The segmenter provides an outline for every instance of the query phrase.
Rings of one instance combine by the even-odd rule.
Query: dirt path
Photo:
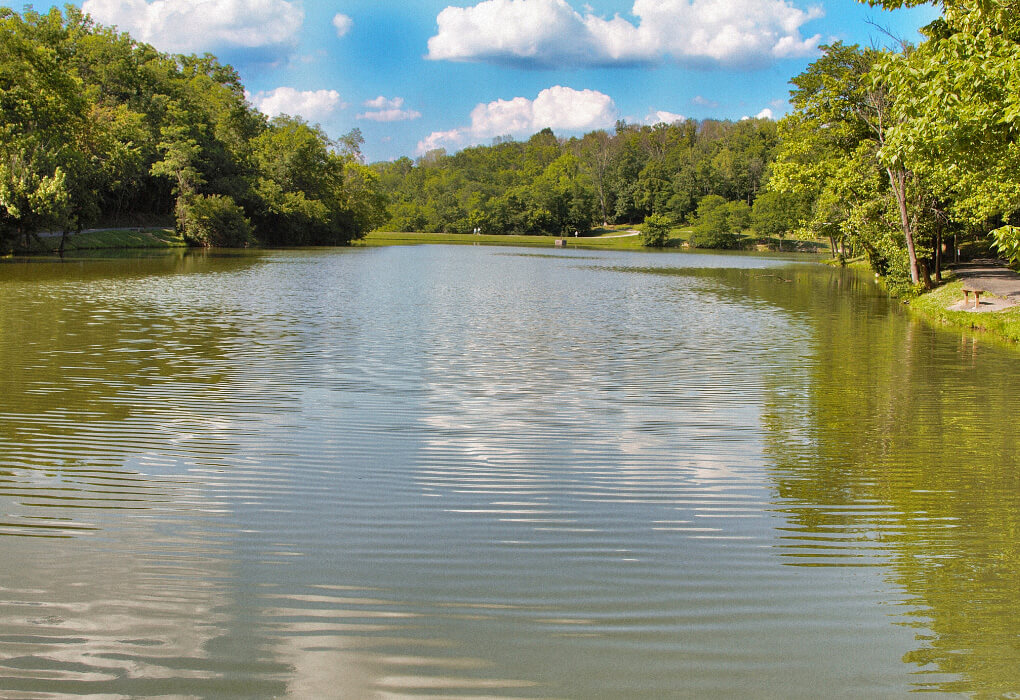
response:
[[[634,230],[632,229],[622,234],[611,235],[607,235],[599,236],[599,238],[608,239],[630,237],[640,235],[640,231]]]
[[[978,260],[973,262],[956,266],[953,270],[956,277],[982,289],[991,296],[983,296],[978,310],[973,308],[973,304],[965,309],[963,300],[951,307],[954,310],[962,310],[983,312],[1000,310],[1020,305],[1020,275],[1008,268],[999,261],[991,260]]]

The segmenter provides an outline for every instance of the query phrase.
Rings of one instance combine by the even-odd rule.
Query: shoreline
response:
[[[965,281],[954,275],[942,285],[906,302],[910,312],[937,327],[962,331],[1003,342],[1013,347],[1020,345],[1020,304],[1004,305],[1002,296],[984,295],[982,304],[988,303],[988,310],[964,310],[961,305],[964,298],[963,287]]]

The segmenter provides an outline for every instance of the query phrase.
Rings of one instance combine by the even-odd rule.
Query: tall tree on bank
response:
[[[897,123],[895,97],[887,82],[874,68],[883,58],[884,52],[836,43],[823,48],[823,56],[792,80],[791,100],[795,111],[782,122],[783,139],[769,184],[773,191],[808,197],[815,205],[808,227],[831,238],[835,254],[842,255],[844,242],[865,253],[876,270],[896,281],[901,275],[913,285],[929,282],[927,268],[919,252],[918,231],[933,215],[932,199],[915,173],[908,168],[900,152],[889,145],[890,130]]]
[[[0,252],[26,246],[37,230],[65,230],[90,225],[161,223],[173,216],[188,241],[202,245],[250,242],[249,220],[254,222],[256,239],[276,245],[348,243],[379,223],[385,205],[377,178],[360,162],[360,134],[354,132],[334,142],[318,128],[285,120],[272,123],[245,101],[245,92],[236,72],[213,57],[165,54],[94,22],[75,7],[40,14],[27,9],[22,15],[0,7]],[[285,164],[307,155],[315,174],[299,173]]]
[[[1009,224],[1020,224],[1020,5],[1014,0],[945,0],[942,17],[923,30],[926,38],[915,50],[886,58],[879,67],[882,78],[896,92],[895,122],[889,130],[885,150],[901,155],[907,167],[925,178],[939,198],[947,202],[950,215],[958,221],[983,230],[996,229],[1001,250],[1020,244],[1020,230]],[[890,9],[907,3],[897,0],[884,0],[881,4]]]

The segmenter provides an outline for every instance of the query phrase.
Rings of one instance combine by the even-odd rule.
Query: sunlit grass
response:
[[[119,249],[178,248],[186,245],[181,236],[173,228],[140,228],[131,230],[121,229],[96,231],[70,235],[66,240],[64,251],[69,252],[88,250]],[[58,250],[60,243],[60,236],[42,238],[43,243],[50,252]]]
[[[376,231],[368,234],[365,238],[355,242],[355,245],[366,246],[433,244],[491,245],[553,247],[557,238],[552,236],[504,235],[484,235],[441,233],[387,232]],[[634,236],[618,237],[622,231],[608,231],[599,236],[570,237],[565,239],[568,247],[581,248],[616,249],[643,249],[640,235]]]
[[[941,325],[964,330],[977,330],[986,332],[1014,343],[1020,343],[1020,306],[996,312],[982,312],[978,313],[952,310],[948,308],[963,299],[963,281],[955,280],[947,283],[910,301],[910,308],[917,313]]]

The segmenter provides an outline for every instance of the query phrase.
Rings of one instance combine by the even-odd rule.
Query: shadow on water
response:
[[[165,694],[167,677],[175,677],[175,692],[193,696],[243,695],[249,697],[278,695],[285,687],[274,679],[282,668],[228,632],[238,627],[232,576],[236,533],[226,520],[230,510],[207,475],[245,462],[238,439],[246,417],[277,398],[251,387],[226,397],[221,387],[237,378],[230,361],[258,342],[259,332],[232,313],[239,305],[220,283],[257,270],[258,256],[213,256],[189,252],[111,260],[107,257],[0,266],[0,549],[3,563],[0,582],[0,694],[11,697],[63,697],[82,694],[136,696]]]
[[[1020,691],[1020,539],[1020,446],[1015,421],[1020,405],[1015,378],[1020,353],[956,333],[934,329],[898,311],[867,276],[835,269],[830,275],[788,267],[774,272],[684,270],[675,273],[713,280],[713,293],[721,295],[720,282],[736,296],[761,300],[809,318],[813,336],[800,365],[772,386],[763,414],[769,470],[775,494],[774,508],[786,518],[779,549],[789,565],[801,567],[880,567],[903,592],[903,599],[889,609],[890,621],[914,630],[917,645],[902,661],[915,668],[913,684],[917,689],[1005,698]]]

